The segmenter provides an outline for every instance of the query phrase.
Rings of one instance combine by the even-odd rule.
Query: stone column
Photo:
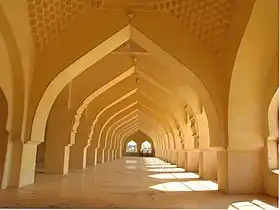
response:
[[[264,151],[262,148],[258,149],[251,149],[251,150],[243,148],[244,149],[231,149],[218,151],[218,180],[219,190],[226,193],[242,193],[249,194],[264,193],[264,166],[265,164]]]
[[[77,132],[75,136],[75,144],[71,147],[70,152],[70,168],[77,169],[84,169],[86,168],[87,152],[87,148],[90,144],[89,139],[90,123],[87,122],[84,116],[80,120],[79,126]]]
[[[104,148],[103,151],[103,162],[109,162],[110,160],[110,153],[111,153],[110,149]]]
[[[92,145],[90,145],[87,149],[87,153],[86,151],[87,156],[86,165],[89,166],[94,166],[95,164],[95,160],[94,162],[95,156],[95,151]]]
[[[73,120],[72,113],[68,108],[66,99],[62,100],[60,101],[56,101],[51,110],[51,112],[47,123],[46,132],[45,142],[46,146],[45,159],[45,168],[44,172],[50,174],[59,174],[63,175],[68,173],[69,159],[69,155],[71,143],[71,136],[74,133],[71,133]]]
[[[168,151],[166,149],[163,153],[163,157],[162,158],[163,160],[168,162]]]
[[[158,158],[161,159],[165,158],[164,157],[164,151],[162,149],[159,153],[159,154]]]
[[[21,157],[21,163],[20,167],[18,183],[14,183],[16,184],[16,187],[22,187],[34,183],[35,174],[36,154],[37,150],[37,146],[39,142],[29,142],[19,145],[19,144],[16,146],[21,146],[22,150]]]
[[[177,152],[177,161],[176,165],[181,168],[184,168],[185,166],[185,151],[183,150],[181,150]]]
[[[171,163],[172,161],[172,157],[173,151],[169,150],[167,154],[167,162]]]
[[[123,152],[122,148],[118,148],[117,150],[118,150],[120,157],[121,159],[123,156]]]
[[[116,158],[115,157],[115,153],[113,149],[108,149],[110,150],[109,157],[109,161],[115,160]]]
[[[161,150],[156,150],[156,155],[155,156],[160,159],[163,159],[163,151]]]
[[[267,146],[268,161],[268,165],[269,169],[274,169],[274,170],[279,168],[279,165],[278,160],[279,162],[278,153],[278,145],[279,137],[268,137],[266,146]]]
[[[185,153],[185,165],[184,167],[186,171],[193,172],[198,172],[199,170],[199,162],[200,154],[200,150],[196,149],[188,149]]]
[[[96,160],[97,164],[101,164],[105,162],[103,162],[104,158],[103,160],[104,154],[104,150],[100,148],[96,148],[95,152],[96,150],[96,157],[97,159]]]
[[[91,126],[94,127],[92,134],[90,136],[91,141],[89,149],[94,152],[92,152],[93,161],[93,165],[95,165],[99,163],[102,163],[102,150],[101,152],[98,145],[98,141],[100,129],[100,123],[95,123],[95,124]]]
[[[178,156],[178,151],[174,150],[173,150],[171,154],[171,163],[173,164],[177,164]]]
[[[208,148],[210,149],[202,149],[200,150],[199,159],[199,175],[202,179],[209,180],[217,180],[217,149],[213,148]]]
[[[113,149],[115,150],[115,153],[116,159],[119,159],[120,157],[119,151],[117,149]]]

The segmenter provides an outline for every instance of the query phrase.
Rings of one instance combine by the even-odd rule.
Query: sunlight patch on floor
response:
[[[137,164],[139,162],[136,160],[125,160],[125,163],[128,164]]]
[[[149,177],[159,179],[190,179],[195,178],[193,179],[199,178],[199,175],[194,173],[188,172],[184,172],[186,173],[161,173],[157,174],[149,175]]]
[[[151,159],[144,159],[144,163],[148,165],[149,164],[169,164],[171,163],[167,163],[159,159],[155,158]]]
[[[164,163],[145,163],[146,166],[159,165],[165,165],[163,166],[167,165],[171,165],[171,163],[167,163],[163,162]]]
[[[183,173],[172,173],[173,176],[178,179],[182,179],[189,178],[189,179],[194,178],[199,178],[199,175],[195,173],[190,172],[187,172]]]
[[[158,173],[165,172],[185,172],[185,170],[181,168],[155,168],[151,169],[148,169],[148,171],[153,172],[160,172]]]
[[[136,169],[138,167],[131,165],[130,166],[126,166],[126,169]]]
[[[177,165],[165,165],[159,164],[161,165],[151,165],[145,166],[148,168],[177,168]]]
[[[217,183],[210,181],[198,180],[200,181],[177,182],[169,182],[152,186],[149,187],[152,189],[163,191],[171,191],[175,192],[188,191],[214,191],[218,190],[218,186]]]
[[[185,185],[189,188],[194,191],[213,191],[218,190],[218,184],[214,182],[210,181],[200,180],[196,181],[192,181],[184,182],[181,183]]]
[[[156,185],[149,187],[152,189],[163,191],[174,192],[191,191],[193,191],[181,183],[179,182],[167,182],[169,183],[165,183]]]
[[[249,201],[235,202],[230,205],[228,209],[231,210],[245,210],[249,209],[264,210],[274,210],[279,209],[262,201],[258,200],[252,200],[254,201]]]
[[[157,174],[149,175],[150,178],[163,179],[175,179],[174,175],[173,177],[172,174],[168,173],[159,173],[161,174]]]

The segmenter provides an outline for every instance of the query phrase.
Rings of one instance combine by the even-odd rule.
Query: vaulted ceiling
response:
[[[219,130],[226,126],[228,93],[233,61],[253,6],[254,0],[104,0],[27,0],[28,13],[32,36],[35,48],[35,56],[32,74],[32,86],[37,88],[31,90],[28,111],[30,115],[27,119],[27,127],[31,127],[34,113],[38,111],[37,106],[53,82],[58,78],[61,83],[61,90],[69,89],[69,107],[75,115],[82,115],[86,111],[89,118],[93,120],[109,105],[114,114],[134,102],[138,102],[132,110],[138,110],[141,115],[137,114],[139,127],[148,132],[157,129],[161,129],[168,134],[169,128],[184,127],[184,106],[189,105],[195,113],[202,113],[204,106],[207,113],[213,112],[215,116],[208,115],[209,119]],[[95,50],[103,55],[96,54],[98,58],[90,64],[82,65],[82,59]],[[58,101],[65,97],[59,88],[50,96]],[[81,64],[75,74],[67,73],[66,69],[79,62]],[[110,44],[116,41],[121,44],[116,47]],[[104,120],[108,119],[111,114],[103,114]],[[206,90],[197,90],[199,85]],[[153,42],[153,48],[147,47]],[[199,78],[199,84],[193,78]],[[164,62],[167,55],[169,60]],[[192,72],[187,74],[186,69]],[[209,109],[208,102],[212,104]]]

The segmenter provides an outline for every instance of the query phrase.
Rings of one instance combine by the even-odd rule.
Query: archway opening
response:
[[[142,156],[151,156],[153,151],[151,143],[147,141],[145,141],[141,144],[140,153]]]
[[[134,154],[137,153],[138,149],[137,144],[135,141],[131,140],[132,141],[129,141],[126,147],[126,153],[130,154]]]

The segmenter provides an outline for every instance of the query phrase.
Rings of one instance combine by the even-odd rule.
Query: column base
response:
[[[123,153],[122,149],[117,149],[118,152],[117,153],[119,154],[119,158],[122,158],[123,157]]]
[[[176,151],[172,151],[171,163],[175,165],[177,164],[178,156],[178,152]]]
[[[121,156],[119,149],[115,149],[115,155],[118,160],[119,158],[120,160]]]
[[[265,173],[264,180],[265,178],[264,185],[264,190],[266,195],[276,198],[278,198],[279,190],[279,175],[276,173],[272,171],[267,168]]]
[[[202,179],[209,180],[217,180],[217,150],[213,149],[202,149],[199,155],[199,175]]]
[[[88,166],[92,166],[96,165],[95,162],[95,151],[91,146],[87,148],[87,156],[86,165]]]
[[[108,149],[103,149],[103,162],[106,163],[104,162],[109,162],[110,160],[110,150]]]
[[[185,151],[178,151],[177,154],[177,162],[176,160],[177,164],[176,165],[180,168],[184,168],[185,166]]]
[[[233,194],[255,194],[264,193],[264,157],[264,149],[245,151],[239,150],[218,151],[218,180],[219,190],[226,193]]]
[[[35,175],[36,154],[37,150],[37,144],[29,143],[25,143],[24,145],[23,143],[22,155],[20,171],[19,178],[18,186],[19,188],[24,186],[29,185],[34,183]]]
[[[110,161],[111,161],[116,159],[115,152],[113,149],[110,149],[111,152],[110,155],[111,153],[110,157]]]
[[[186,171],[193,172],[198,172],[199,170],[199,164],[200,150],[193,149],[191,150],[187,150],[189,151],[185,152],[185,165],[184,167]]]
[[[172,154],[173,152],[172,151],[168,151],[167,156],[167,162],[172,163]]]
[[[164,151],[163,154],[162,160],[164,160],[164,161],[168,162],[168,151]]]

